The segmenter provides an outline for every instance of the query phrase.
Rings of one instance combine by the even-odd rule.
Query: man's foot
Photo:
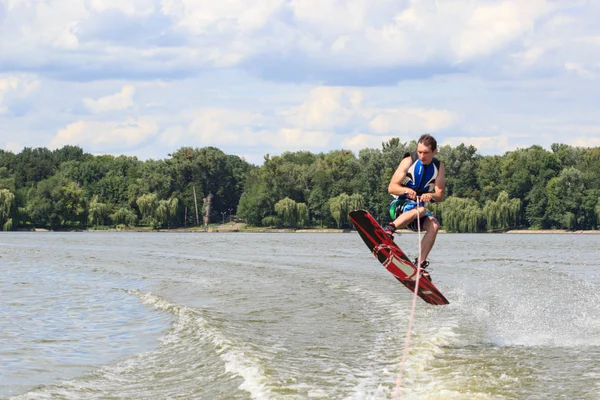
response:
[[[432,282],[432,280],[428,271],[426,271],[426,269],[429,265],[429,262],[427,261],[423,261],[420,266],[420,268],[421,276],[427,279],[431,282]],[[415,266],[418,266],[418,258],[416,258],[414,262]]]
[[[390,223],[386,225],[383,228],[388,237],[393,241],[394,239],[394,234],[396,230],[396,228],[394,224],[392,223]]]

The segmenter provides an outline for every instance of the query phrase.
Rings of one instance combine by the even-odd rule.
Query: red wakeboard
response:
[[[418,269],[410,260],[391,238],[389,238],[379,223],[366,210],[356,210],[349,213],[351,219],[366,245],[380,262],[392,275],[412,292],[414,292],[417,278]],[[437,289],[433,283],[424,277],[420,277],[418,281],[419,285],[417,294],[427,303],[435,305],[445,305],[449,303],[442,293]]]

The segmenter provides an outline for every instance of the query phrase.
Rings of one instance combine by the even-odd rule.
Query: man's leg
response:
[[[437,234],[440,228],[440,225],[436,218],[432,216],[426,218],[423,224],[422,230],[426,231],[421,243],[421,262],[426,261],[429,254],[435,242]]]
[[[405,212],[404,212],[397,218],[393,222],[394,226],[398,229],[404,228],[407,226],[417,218],[417,214],[420,217],[424,217],[427,211],[425,207],[418,207]]]

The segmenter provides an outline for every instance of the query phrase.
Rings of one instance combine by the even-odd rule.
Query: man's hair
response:
[[[435,151],[437,148],[437,142],[435,138],[429,134],[423,134],[419,139],[417,143],[420,143],[431,148],[432,151]]]

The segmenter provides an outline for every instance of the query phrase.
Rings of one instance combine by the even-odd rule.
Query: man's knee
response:
[[[440,225],[436,218],[431,217],[431,218],[428,219],[424,225],[427,231],[430,231],[436,234],[437,234],[440,228]]]

